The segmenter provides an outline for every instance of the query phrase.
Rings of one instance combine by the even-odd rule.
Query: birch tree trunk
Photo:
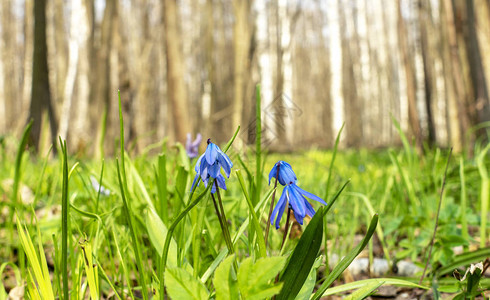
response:
[[[407,37],[407,29],[401,11],[401,0],[397,0],[398,24],[398,36],[399,48],[405,73],[406,85],[407,90],[408,112],[411,131],[415,138],[417,149],[419,153],[423,153],[423,138],[420,126],[419,114],[418,114],[416,102],[416,83],[414,69],[408,52],[409,48]]]
[[[233,28],[233,46],[234,56],[233,60],[234,72],[234,84],[233,82],[234,90],[232,116],[232,128],[237,128],[242,122],[243,105],[244,101],[247,75],[250,67],[249,54],[251,33],[249,20],[251,4],[248,0],[238,0],[233,2],[233,10],[235,18],[235,22]]]
[[[180,47],[182,45],[181,40],[182,35],[178,32],[178,13],[176,0],[169,0],[164,2],[163,8],[165,31],[164,37],[166,49],[167,83],[167,93],[171,111],[170,115],[173,121],[175,139],[183,143],[186,138],[186,134],[191,130],[190,118],[187,109],[188,104],[187,93],[184,80],[184,64],[182,54]]]

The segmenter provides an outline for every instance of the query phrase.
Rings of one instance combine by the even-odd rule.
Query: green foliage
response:
[[[232,263],[236,256],[230,256],[222,262],[215,272],[215,276],[213,280],[216,290],[216,300],[251,299],[256,300],[269,298],[277,294],[280,290],[283,284],[281,283],[274,283],[274,279],[284,266],[286,259],[285,257],[267,257],[261,258],[254,262],[251,257],[244,260],[240,265],[237,276],[232,267]]]
[[[166,283],[166,287],[169,294],[172,299],[188,299],[203,300],[208,299],[209,293],[205,286],[197,279],[185,270],[180,268],[167,268],[165,273]]]
[[[163,147],[159,156],[130,156],[124,152],[124,135],[121,134],[119,160],[108,158],[104,161],[69,157],[63,141],[59,159],[39,158],[26,152],[22,140],[11,150],[0,148],[2,157],[15,152],[20,159],[4,160],[0,165],[0,191],[6,196],[0,201],[1,217],[0,228],[8,238],[0,240],[1,274],[11,279],[0,284],[0,299],[5,298],[7,289],[25,282],[27,296],[33,299],[52,299],[50,295],[63,295],[67,288],[71,299],[106,297],[111,294],[118,299],[140,299],[153,290],[153,298],[189,299],[265,299],[276,295],[276,299],[312,299],[335,294],[345,294],[355,300],[376,292],[380,285],[392,285],[452,293],[458,297],[473,297],[489,285],[488,280],[469,276],[461,283],[449,275],[457,268],[462,273],[466,267],[490,256],[490,248],[480,247],[481,233],[488,240],[488,221],[481,217],[487,214],[488,147],[477,148],[475,158],[460,156],[449,165],[447,179],[428,277],[421,285],[414,284],[419,278],[396,279],[392,278],[368,279],[342,285],[342,273],[363,248],[373,252],[370,242],[375,233],[384,257],[424,263],[431,237],[447,153],[444,149],[429,150],[423,157],[415,152],[406,137],[402,136],[403,149],[372,151],[364,149],[335,151],[310,150],[300,153],[266,155],[260,144],[256,144],[253,151],[230,149],[238,131],[222,149],[237,152],[233,159],[235,167],[221,196],[235,254],[229,255],[207,188],[202,185],[190,191],[195,161],[186,157],[183,146]],[[302,227],[299,237],[289,239],[281,253],[283,229],[271,231],[267,249],[264,242],[263,231],[273,188],[267,186],[263,168],[280,159],[290,162],[305,189],[315,194],[328,196],[337,191],[325,207],[313,204],[318,213]],[[89,179],[93,175],[111,194],[104,194],[101,187],[91,187]],[[343,258],[331,271],[328,266],[333,252]],[[33,190],[33,201],[25,202],[25,188]],[[18,208],[20,224],[8,218]],[[365,236],[359,244],[353,246],[354,236]],[[463,254],[455,255],[455,247],[463,248]]]

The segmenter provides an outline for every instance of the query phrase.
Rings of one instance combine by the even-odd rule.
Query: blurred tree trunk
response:
[[[427,32],[431,26],[430,25],[430,18],[431,12],[430,7],[430,3],[423,0],[419,0],[418,3],[419,31],[420,29],[420,44],[423,62],[424,80],[425,104],[427,115],[428,143],[430,147],[434,146],[436,139],[436,133],[433,118],[432,105],[434,97],[433,96],[435,89],[434,71],[433,62],[434,60],[431,56],[431,52],[429,46],[429,40]]]
[[[29,109],[31,97],[32,83],[32,76],[34,45],[34,18],[33,14],[34,6],[34,0],[26,0],[25,3],[24,28],[23,27],[24,39],[24,46],[22,55],[23,59],[23,77],[22,88],[21,115],[20,120],[25,120],[29,113]]]
[[[68,61],[67,52],[68,54],[66,35],[65,28],[65,15],[64,10],[65,8],[63,0],[54,0],[54,32],[55,30],[54,39],[54,49],[51,50],[54,57],[56,84],[53,88],[55,89],[56,93],[53,99],[57,105],[61,105],[63,101],[64,89],[65,88],[67,71]]]
[[[18,120],[18,115],[20,112],[20,107],[18,99],[20,98],[20,76],[19,71],[21,68],[17,65],[17,61],[20,61],[18,55],[19,49],[16,34],[16,25],[17,21],[13,12],[14,4],[12,0],[3,0],[0,7],[1,11],[1,31],[2,45],[0,45],[0,59],[2,59],[3,71],[3,86],[4,100],[2,104],[4,112],[3,121],[6,127],[14,127]]]
[[[104,142],[108,127],[108,117],[107,115],[110,110],[111,102],[111,94],[115,93],[115,90],[111,90],[110,61],[110,55],[113,45],[114,31],[117,14],[117,1],[108,1],[105,7],[100,32],[100,39],[99,46],[96,50],[95,76],[96,80],[94,81],[93,96],[96,100],[91,110],[91,118],[97,125],[97,146],[95,149],[95,156],[98,158],[103,158],[105,154]]]
[[[470,125],[467,110],[465,104],[467,97],[464,85],[463,70],[460,60],[456,29],[455,25],[452,0],[443,0],[443,5],[441,5],[442,13],[445,22],[441,24],[445,32],[447,41],[445,47],[445,51],[447,52],[448,66],[450,70],[449,75],[449,80],[448,84],[454,88],[454,97],[449,99],[450,113],[450,124],[459,125],[456,127],[451,128],[452,141],[455,153],[463,150],[463,145],[465,145],[465,135],[470,127]],[[470,137],[470,144],[474,139]]]
[[[90,117],[89,112],[90,96],[91,86],[89,80],[89,75],[91,63],[93,56],[93,32],[94,21],[93,19],[94,9],[92,0],[83,0],[81,4],[80,16],[77,26],[79,29],[78,33],[79,45],[78,67],[76,77],[76,84],[74,92],[75,102],[70,119],[73,124],[73,130],[70,132],[72,149],[77,152],[86,153],[88,144],[93,136],[89,126]]]
[[[167,93],[171,111],[170,115],[173,120],[175,139],[183,143],[186,138],[186,134],[191,130],[190,117],[187,110],[188,102],[186,89],[184,79],[184,63],[181,48],[180,50],[182,36],[179,32],[178,27],[178,13],[176,0],[163,1],[163,10],[165,33],[164,37],[166,49],[167,79]]]
[[[348,35],[344,3],[340,0],[338,0],[338,13],[340,29],[342,70],[342,91],[344,102],[345,130],[346,130],[346,143],[348,147],[359,147],[362,143],[362,117],[359,104],[357,85],[355,82],[355,78],[354,67],[349,37]]]
[[[410,58],[408,41],[407,38],[407,29],[401,11],[401,0],[397,0],[398,24],[398,35],[399,49],[405,71],[407,94],[408,108],[409,122],[412,133],[415,138],[417,150],[421,153],[423,152],[423,138],[420,126],[420,122],[416,104],[416,84],[414,68]]]
[[[238,0],[233,2],[233,10],[235,18],[233,29],[233,46],[234,56],[233,60],[234,72],[234,89],[232,117],[232,130],[236,129],[238,125],[241,125],[245,99],[244,98],[246,94],[247,78],[250,72],[250,65],[249,54],[251,38],[250,19],[251,1],[245,0]]]
[[[472,123],[475,125],[482,122],[490,121],[490,107],[487,83],[483,66],[479,43],[476,30],[476,22],[474,0],[464,1],[466,8],[466,22],[464,22],[465,36],[465,42],[467,58],[469,66],[471,85],[475,101],[474,103],[469,103],[471,116],[474,118]]]
[[[39,150],[42,119],[43,114],[48,115],[50,125],[52,142],[56,145],[56,134],[57,132],[56,119],[51,101],[49,81],[48,71],[47,54],[46,29],[46,0],[36,0],[34,4],[34,48],[33,61],[32,92],[29,119],[33,120],[29,143]]]

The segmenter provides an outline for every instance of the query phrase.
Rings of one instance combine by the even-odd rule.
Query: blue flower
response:
[[[194,158],[198,156],[198,149],[200,144],[202,140],[202,137],[200,133],[199,132],[196,136],[196,138],[193,142],[190,133],[188,133],[185,147],[186,152],[189,158]]]
[[[227,155],[216,145],[210,142],[210,139],[208,139],[208,145],[205,153],[200,156],[195,166],[196,175],[193,182],[191,189],[193,189],[196,183],[199,185],[199,177],[203,182],[207,186],[209,179],[212,178],[216,179],[216,181],[219,187],[226,190],[225,178],[221,173],[221,168],[223,169],[225,174],[229,178],[233,164]],[[212,194],[216,191],[214,184],[212,188]]]
[[[282,161],[278,161],[273,167],[270,172],[269,175],[269,184],[270,186],[271,179],[276,177],[278,175],[277,179],[281,185],[286,185],[292,183],[296,183],[297,179],[297,178],[289,163]]]
[[[271,226],[274,222],[274,219],[276,219],[275,224],[277,230],[278,228],[287,203],[293,211],[295,217],[299,224],[303,225],[303,220],[306,215],[313,217],[315,213],[315,211],[311,205],[305,197],[312,199],[326,205],[326,204],[321,198],[298,187],[295,183],[291,183],[286,185],[280,198],[272,213],[271,218]]]

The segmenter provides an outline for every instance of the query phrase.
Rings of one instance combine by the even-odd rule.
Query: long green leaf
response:
[[[441,276],[447,274],[454,271],[456,269],[463,266],[467,266],[478,261],[482,261],[489,257],[490,257],[490,247],[486,247],[478,250],[461,254],[455,257],[453,262],[443,267],[436,271],[437,276]]]
[[[316,213],[306,228],[293,252],[287,265],[280,279],[281,282],[284,282],[283,288],[277,297],[278,300],[287,299],[294,299],[301,289],[314,263],[321,245],[323,233],[323,219],[324,207],[321,207]]]
[[[246,188],[244,180],[240,170],[236,170],[236,173],[239,180],[240,185],[245,196],[249,209],[249,211],[252,217],[252,225],[254,226],[254,230],[256,234],[256,239],[258,243],[259,247],[259,253],[261,257],[265,257],[266,255],[266,248],[264,238],[263,240],[264,235],[256,214],[251,200]]]
[[[352,262],[355,258],[364,248],[374,233],[377,226],[378,220],[378,214],[375,214],[372,218],[369,227],[365,236],[358,246],[356,247],[346,256],[342,260],[332,271],[326,279],[321,286],[313,296],[312,299],[316,300],[320,298],[327,289],[343,272]]]
[[[376,280],[371,282],[370,282],[365,285],[361,288],[357,290],[353,293],[345,298],[344,300],[355,300],[360,299],[358,300],[364,299],[372,294],[377,288],[383,284],[383,282],[381,281]]]
[[[416,288],[425,289],[429,289],[428,287],[411,282],[406,280],[393,278],[378,278],[372,279],[361,280],[337,286],[330,288],[324,292],[322,296],[326,296],[333,295],[351,290],[358,289],[370,284],[373,282],[381,282],[385,285],[390,285],[402,287]]]

